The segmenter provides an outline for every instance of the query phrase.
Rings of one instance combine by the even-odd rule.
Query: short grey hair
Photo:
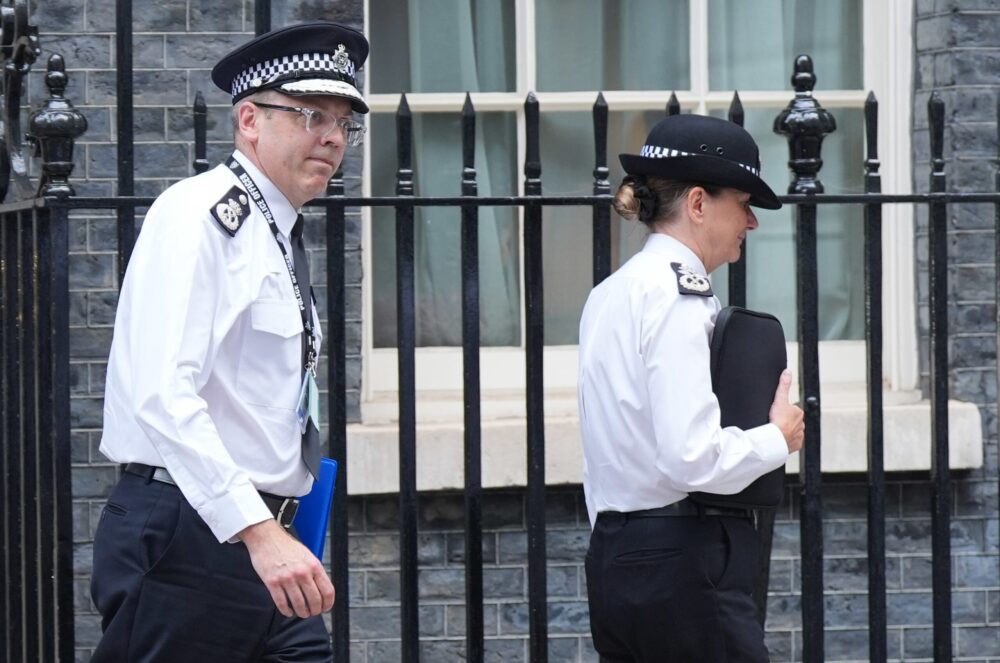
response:
[[[245,97],[234,104],[231,110],[231,120],[234,137],[238,136],[239,116],[240,109],[245,103],[257,101],[266,103],[272,101],[275,92],[271,89],[267,89],[262,91],[254,93]],[[273,111],[269,109],[264,109],[265,117],[270,117]]]

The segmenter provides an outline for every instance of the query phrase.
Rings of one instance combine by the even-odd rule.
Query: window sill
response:
[[[462,406],[461,393],[439,392],[434,399],[421,399],[417,405],[417,488],[422,491],[464,488]],[[365,403],[361,409],[365,422],[348,426],[348,493],[357,495],[398,492],[398,426],[395,420],[395,401]],[[484,488],[513,487],[526,485],[526,425],[523,399],[516,394],[490,394],[482,403],[482,484]],[[824,389],[822,423],[822,468],[825,473],[864,472],[867,468],[867,412],[862,389],[844,387],[834,390]],[[885,468],[888,472],[929,470],[931,457],[930,403],[912,392],[886,392],[884,410]],[[581,484],[582,455],[574,391],[550,393],[546,401],[546,484]],[[975,405],[957,401],[949,401],[950,463],[952,469],[980,468],[983,463],[983,445],[980,412]],[[793,474],[799,471],[799,453],[790,457],[785,469]]]

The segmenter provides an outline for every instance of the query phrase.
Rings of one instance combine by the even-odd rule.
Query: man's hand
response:
[[[269,591],[279,612],[286,617],[297,616],[303,618],[315,616],[332,609],[335,598],[335,590],[322,564],[308,549],[282,529],[275,520],[270,519],[246,528],[237,535],[247,546],[254,569]]]
[[[785,369],[780,376],[779,382],[769,414],[769,421],[777,426],[781,431],[784,437],[790,454],[802,449],[804,437],[804,414],[801,408],[790,403],[789,392],[792,378],[790,370]]]

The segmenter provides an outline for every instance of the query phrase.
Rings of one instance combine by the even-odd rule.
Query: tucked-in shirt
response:
[[[173,185],[157,199],[147,213],[133,251],[120,295],[107,373],[101,452],[113,461],[165,467],[186,497],[220,541],[227,541],[244,528],[272,517],[257,491],[292,497],[309,492],[312,479],[301,457],[301,434],[296,415],[302,372],[302,320],[286,264],[266,220],[248,195],[243,206],[250,214],[233,237],[210,214],[239,181],[226,164]],[[238,150],[234,155],[254,180],[269,206],[288,254],[292,257],[289,235],[298,213],[278,189]]]
[[[650,234],[642,250],[590,292],[580,323],[579,410],[584,459],[583,478],[588,512],[592,525],[600,511],[628,512],[670,505],[695,491],[735,494],[760,476],[783,465],[789,452],[781,431],[773,423],[744,431],[733,427],[721,428],[719,403],[712,389],[710,367],[710,340],[720,303],[714,295],[680,294],[674,262],[686,267],[688,272],[707,277],[705,268],[694,252],[678,240],[663,234]]]

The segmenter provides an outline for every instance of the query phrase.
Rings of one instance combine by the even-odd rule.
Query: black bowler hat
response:
[[[315,21],[281,28],[259,36],[225,55],[212,70],[212,80],[222,90],[231,93],[233,103],[253,93],[273,88],[287,95],[326,95],[342,97],[349,100],[353,109],[360,113],[367,113],[369,109],[357,85],[356,73],[363,65],[369,53],[369,44],[364,35],[356,30],[328,21]]]
[[[651,130],[639,155],[619,154],[620,162],[627,173],[633,175],[649,175],[678,181],[729,187],[752,194],[749,204],[768,209],[777,209],[782,206],[774,192],[760,177],[760,163],[758,147],[749,133],[735,123],[713,117],[690,114],[668,116],[656,124]]]

